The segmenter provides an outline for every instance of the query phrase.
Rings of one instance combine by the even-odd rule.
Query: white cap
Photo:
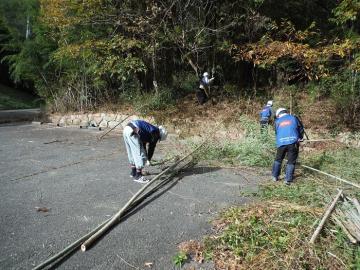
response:
[[[273,101],[271,100],[269,100],[266,105],[269,106],[273,106]]]
[[[209,75],[209,73],[208,72],[204,72],[203,75],[204,77],[208,77]]]
[[[289,113],[287,111],[287,109],[283,108],[279,108],[276,112],[276,116],[278,119],[281,115]]]
[[[160,136],[160,141],[165,141],[167,137],[168,134],[166,130],[163,126],[159,126]]]

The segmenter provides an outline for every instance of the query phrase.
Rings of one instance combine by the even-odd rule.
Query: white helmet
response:
[[[269,100],[266,105],[269,106],[273,106],[273,101],[271,100]]]
[[[204,77],[208,77],[209,75],[209,73],[208,72],[204,72],[203,75]]]
[[[287,112],[288,114],[287,109],[283,108],[279,108],[276,112],[276,117],[279,118],[279,116],[283,114],[287,114]]]
[[[168,134],[166,130],[163,126],[159,126],[160,136],[160,141],[165,141],[167,137]]]

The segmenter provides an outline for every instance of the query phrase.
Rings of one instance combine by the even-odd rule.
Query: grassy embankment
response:
[[[350,244],[342,230],[329,219],[313,247],[308,242],[325,209],[337,192],[337,188],[343,188],[346,195],[359,197],[360,191],[355,188],[304,170],[299,166],[296,173],[296,182],[290,186],[285,186],[282,181],[275,183],[270,181],[260,186],[258,190],[245,192],[238,196],[252,196],[257,198],[253,204],[245,206],[235,206],[224,211],[219,218],[213,223],[216,233],[205,237],[201,243],[190,242],[182,244],[180,253],[176,256],[174,261],[179,265],[180,257],[184,261],[191,253],[194,260],[211,260],[215,263],[216,269],[360,269],[360,249],[356,246]],[[229,164],[233,166],[240,165],[262,167],[270,170],[273,161],[274,141],[273,130],[269,130],[269,137],[261,134],[257,123],[243,116],[238,120],[243,128],[244,137],[235,141],[219,141],[207,147],[200,155],[204,161],[221,165]],[[300,156],[300,162],[354,182],[360,184],[360,170],[358,164],[360,157],[360,150],[348,148],[340,143],[332,142],[325,143],[315,143],[310,147],[304,144]]]
[[[22,109],[27,109],[39,107],[39,102],[35,99],[37,98],[25,92],[15,89],[0,84],[0,110]]]

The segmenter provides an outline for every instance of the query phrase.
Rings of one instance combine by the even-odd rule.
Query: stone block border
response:
[[[140,117],[136,115],[132,115],[123,122],[121,121],[130,115],[128,115],[121,113],[85,113],[81,114],[80,113],[76,114],[64,114],[66,115],[53,114],[48,116],[48,120],[54,124],[58,126],[76,126],[85,128],[88,127],[99,127],[103,129],[108,128],[112,128],[118,125],[116,128],[124,128],[129,121],[139,119]],[[154,123],[154,119],[151,117],[145,118],[140,118],[151,123]],[[122,123],[119,125],[117,124]]]

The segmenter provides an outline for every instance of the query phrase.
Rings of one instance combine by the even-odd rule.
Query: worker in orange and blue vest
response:
[[[260,126],[262,130],[267,128],[268,125],[271,120],[271,118],[273,115],[273,109],[272,111],[273,101],[271,100],[269,100],[266,105],[265,105],[260,113]]]
[[[285,173],[285,184],[289,185],[293,180],[293,176],[294,174],[296,161],[298,157],[299,151],[299,142],[303,141],[304,129],[303,125],[299,119],[295,116],[288,113],[288,111],[284,108],[279,108],[276,112],[275,128],[276,138],[276,143],[277,151],[274,163],[272,169],[272,177],[274,181],[278,180],[280,174],[282,162],[285,157],[286,153],[288,160]]]

